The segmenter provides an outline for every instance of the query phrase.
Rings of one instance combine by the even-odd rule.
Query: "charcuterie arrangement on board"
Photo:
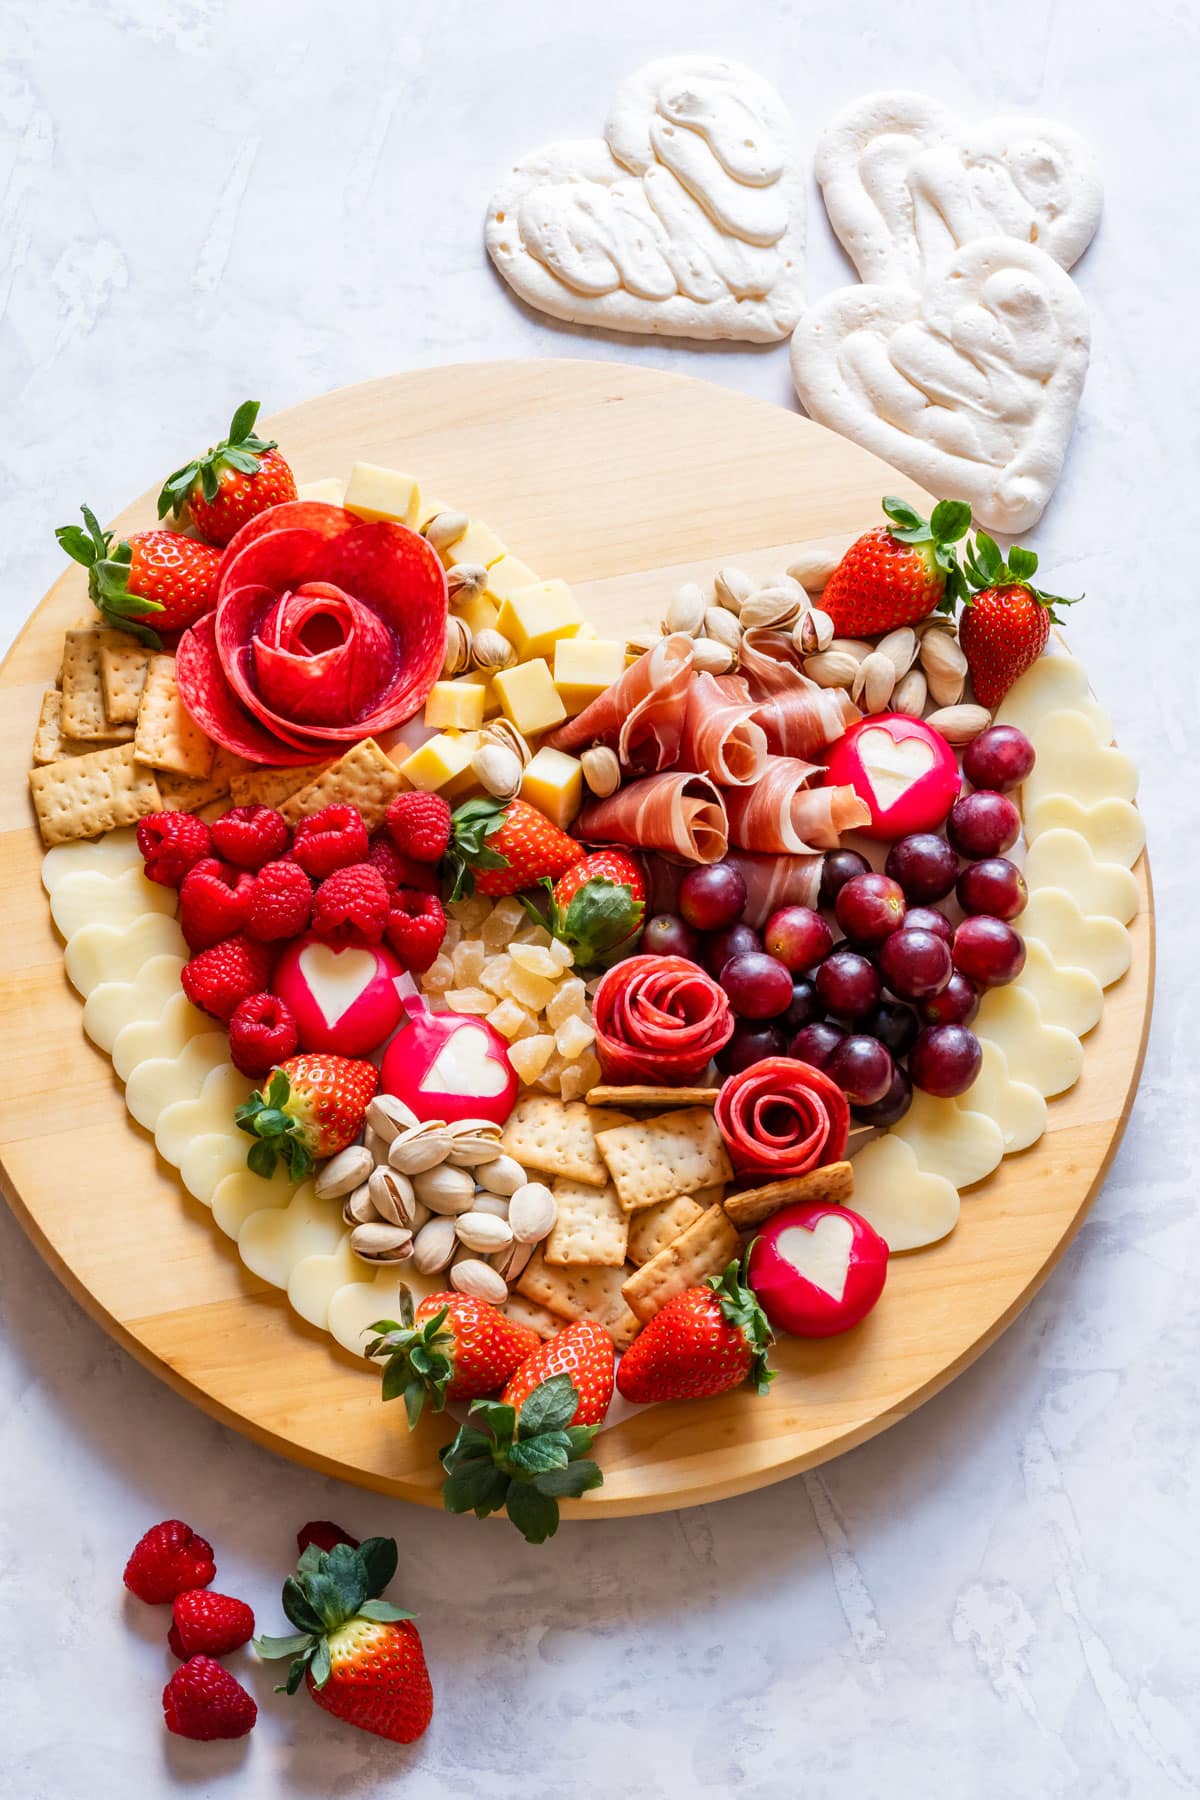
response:
[[[641,635],[605,638],[565,581],[530,568],[487,524],[422,491],[418,477],[364,463],[302,491],[247,405],[223,442],[165,484],[160,528],[115,539],[88,513],[58,538],[86,570],[95,613],[66,632],[58,682],[46,689],[29,772],[46,889],[88,1038],[111,1057],[131,1115],[254,1273],[380,1377],[379,1432],[400,1432],[449,1407],[443,1497],[452,1512],[503,1511],[535,1543],[555,1532],[559,1502],[603,1483],[603,1427],[640,1406],[769,1389],[773,1340],[851,1332],[887,1299],[888,1266],[954,1232],[962,1193],[1042,1136],[1049,1102],[1076,1082],[1108,988],[1126,973],[1142,838],[1135,774],[1079,664],[1050,633],[1055,607],[1029,550],[1000,550],[959,501],[921,511],[891,497],[842,554],[810,555],[762,580],[726,565],[661,596]]]

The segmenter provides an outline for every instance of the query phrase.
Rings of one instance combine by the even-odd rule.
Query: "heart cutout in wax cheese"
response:
[[[935,758],[931,746],[919,737],[897,740],[886,730],[879,728],[862,731],[857,740],[859,754],[873,794],[880,810],[887,811],[906,793],[911,786],[932,768]]]
[[[816,1220],[811,1228],[792,1226],[781,1233],[774,1242],[777,1253],[793,1266],[802,1277],[840,1303],[845,1292],[854,1240],[854,1229],[851,1220],[828,1214]]]
[[[334,1027],[369,987],[377,973],[377,958],[372,952],[354,948],[335,949],[322,943],[308,943],[300,953],[299,968],[327,1024]]]
[[[694,55],[652,61],[623,82],[614,98],[604,137],[553,143],[517,161],[491,198],[486,221],[487,250],[501,275],[524,301],[557,319],[620,330],[696,337],[778,341],[792,330],[803,306],[803,186],[791,119],[775,88],[749,68],[719,58]]]
[[[463,1024],[448,1035],[419,1085],[424,1092],[455,1093],[491,1098],[502,1093],[510,1082],[509,1072],[492,1056],[490,1039],[482,1029]]]

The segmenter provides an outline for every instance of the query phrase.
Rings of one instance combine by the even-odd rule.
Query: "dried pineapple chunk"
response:
[[[549,946],[549,953],[561,969],[567,969],[572,967],[574,963],[574,956],[570,946],[561,939],[553,938]]]
[[[536,1034],[512,1043],[509,1052],[510,1060],[521,1081],[528,1085],[536,1080],[543,1074],[555,1049],[555,1041],[553,1037],[541,1034]]]
[[[537,945],[515,942],[508,951],[514,965],[534,975],[553,981],[557,980],[561,972],[561,966],[548,949]]]
[[[586,1013],[586,996],[584,984],[577,976],[566,976],[559,982],[556,992],[546,1006],[546,1020],[550,1028],[556,1031],[571,1017],[583,1018]]]
[[[572,1014],[556,1029],[555,1040],[557,1049],[567,1062],[575,1062],[594,1041],[595,1037],[594,1029],[581,1017]]]
[[[513,999],[505,998],[487,1012],[487,1020],[502,1036],[511,1041],[523,1027],[528,1027],[531,1022],[531,1015]],[[527,1029],[523,1035],[530,1035]],[[489,995],[489,1005],[493,997]],[[537,1029],[535,1021],[532,1028]]]
[[[505,897],[495,904],[482,926],[482,938],[486,947],[493,950],[505,946],[512,939],[527,917],[521,904],[514,897]]]
[[[421,978],[421,986],[423,990],[433,993],[442,993],[453,985],[454,978],[454,968],[450,958],[444,954],[439,954]]]
[[[484,964],[479,974],[479,983],[499,999],[505,998],[508,992],[507,983],[511,967],[510,959],[506,953],[490,957]]]
[[[494,1007],[494,996],[479,987],[467,986],[460,988],[452,988],[446,991],[444,998],[449,1009],[459,1014],[488,1015]]]
[[[463,987],[476,986],[487,956],[485,945],[478,937],[464,937],[454,950],[452,957],[456,982]]]
[[[508,993],[512,998],[533,1011],[539,1013],[547,1008],[556,991],[555,982],[514,965],[508,977]],[[514,951],[519,946],[513,946]]]
[[[483,896],[473,896],[469,898],[451,902],[448,908],[449,915],[467,932],[481,929],[489,918],[492,910],[491,903]]]

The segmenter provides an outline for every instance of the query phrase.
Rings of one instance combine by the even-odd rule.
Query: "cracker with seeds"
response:
[[[215,759],[216,745],[195,722],[185,708],[178,689],[174,657],[166,653],[152,655],[149,661],[139,707],[134,739],[135,750],[139,760],[150,767],[193,779],[204,779],[209,776]]]
[[[553,1176],[562,1176],[595,1188],[604,1188],[609,1182],[608,1171],[596,1147],[594,1124],[602,1117],[609,1123],[617,1121],[618,1114],[595,1115],[581,1099],[565,1103],[556,1098],[528,1095],[517,1103],[506,1124],[501,1147],[526,1169]]]
[[[127,645],[102,644],[100,650],[100,668],[103,703],[107,719],[113,725],[136,724],[151,653],[145,646],[135,642]]]
[[[603,1324],[610,1333],[618,1350],[627,1349],[640,1327],[622,1294],[622,1284],[628,1268],[593,1267],[585,1268],[557,1268],[548,1266],[540,1249],[523,1272],[516,1285],[519,1294],[568,1321],[589,1318]]]
[[[628,1215],[629,1228],[627,1249],[629,1260],[639,1267],[649,1261],[672,1242],[712,1204],[720,1199],[723,1189],[717,1187],[703,1190],[692,1196],[679,1196],[639,1210]]]
[[[52,688],[44,692],[32,747],[32,760],[35,765],[47,764],[69,756],[78,755],[94,746],[82,744],[65,736],[61,726],[62,697],[60,689]]]
[[[518,1293],[511,1293],[502,1310],[508,1318],[535,1331],[542,1339],[549,1339],[557,1335],[564,1327],[564,1319],[547,1308],[528,1299]]]
[[[375,832],[383,823],[389,803],[402,788],[402,779],[397,768],[373,738],[368,738],[349,750],[314,780],[287,797],[279,809],[290,826],[331,804],[347,804],[358,808],[369,834]]]
[[[123,743],[31,769],[29,777],[33,801],[44,843],[49,846],[95,836],[118,827],[135,824],[141,818],[160,809],[161,801],[153,771],[136,761],[133,745]]]
[[[251,767],[233,776],[230,783],[231,800],[235,806],[263,805],[278,809],[286,799],[308,785],[332,765],[327,761],[286,768]]]
[[[622,1293],[631,1310],[643,1324],[648,1323],[667,1302],[690,1287],[697,1286],[709,1276],[720,1274],[741,1252],[741,1239],[720,1204],[714,1204],[693,1221],[682,1233],[623,1282]]]
[[[695,1192],[704,1187],[725,1183],[732,1178],[732,1167],[713,1114],[705,1107],[693,1107],[596,1131],[596,1145],[611,1175],[623,1207],[628,1212]]]
[[[610,1184],[601,1189],[560,1176],[551,1185],[557,1208],[556,1221],[544,1244],[544,1261],[553,1266],[592,1266],[619,1267],[624,1266],[629,1232],[628,1216],[621,1207],[614,1189]]]
[[[246,766],[245,759],[219,745],[209,777],[192,778],[160,772],[157,777],[163,808],[167,811],[194,811],[230,795],[231,783]]]
[[[724,1202],[726,1214],[739,1229],[746,1229],[767,1220],[785,1206],[796,1204],[846,1204],[853,1194],[853,1165],[848,1161],[839,1161],[819,1167],[804,1175],[784,1179],[729,1195]]]
[[[136,647],[139,641],[128,634],[105,627],[88,627],[66,631],[64,638],[62,673],[62,730],[66,736],[88,742],[107,741],[129,741],[134,735],[133,725],[110,723],[104,704],[101,657],[104,649]]]

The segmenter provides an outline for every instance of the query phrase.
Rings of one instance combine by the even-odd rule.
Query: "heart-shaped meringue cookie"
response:
[[[522,300],[559,319],[621,330],[692,337],[777,341],[790,333],[802,307],[804,192],[790,117],[774,87],[741,64],[693,54],[651,62],[626,80],[616,92],[603,139],[556,142],[518,161],[493,195],[486,219],[486,246],[498,270]]]
[[[1016,115],[968,121],[918,92],[892,91],[867,95],[844,108],[821,133],[814,164],[832,226],[863,281],[920,287],[956,250],[982,237],[1005,236],[1041,249],[1067,270],[1089,244],[1101,213],[1102,187],[1096,158],[1080,134],[1055,121]]]
[[[1061,470],[1087,368],[1090,342],[1086,305],[1071,279],[1046,253],[1010,239],[990,238],[967,245],[919,292],[907,287],[860,286],[837,290],[809,310],[793,335],[791,357],[794,384],[809,414],[898,467],[931,492],[971,503],[976,524],[1007,535],[1024,531],[1040,518]]]

